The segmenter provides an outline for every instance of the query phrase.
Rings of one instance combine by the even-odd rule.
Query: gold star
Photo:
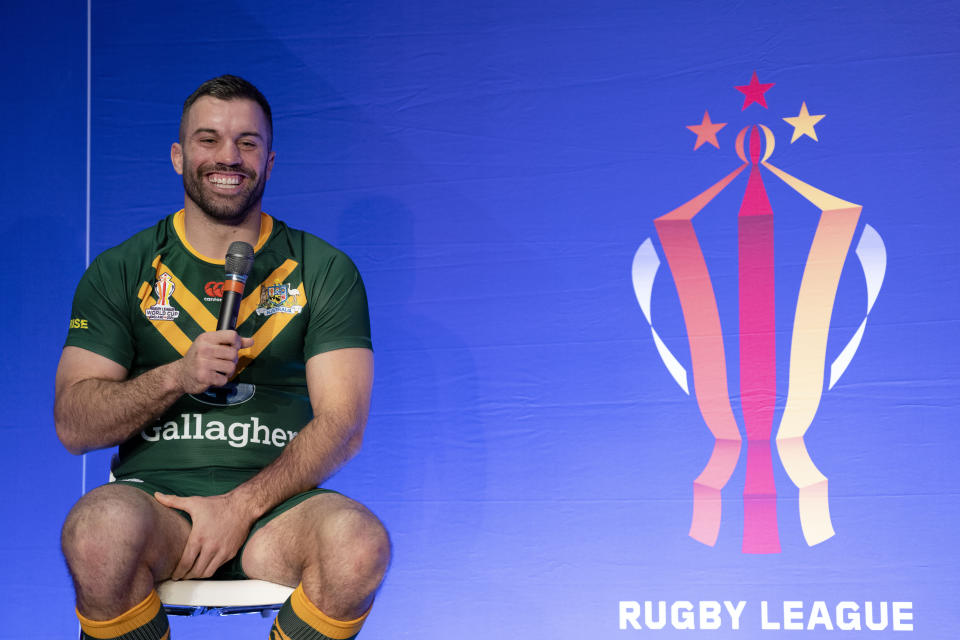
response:
[[[825,114],[817,115],[810,115],[806,105],[803,101],[800,112],[796,117],[785,117],[782,119],[795,128],[790,142],[792,143],[803,135],[807,135],[815,141],[818,141],[814,127],[819,121],[825,117]]]
[[[700,125],[687,125],[687,128],[697,135],[694,150],[698,149],[704,142],[708,142],[719,149],[718,141],[716,135],[718,131],[724,127],[728,123],[712,123],[706,109],[702,121]]]

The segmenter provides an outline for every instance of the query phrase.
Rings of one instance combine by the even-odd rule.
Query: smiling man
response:
[[[148,640],[170,637],[168,624],[154,587],[162,580],[206,577],[262,579],[298,587],[279,613],[270,638],[347,639],[358,634],[389,563],[390,545],[384,526],[362,504],[319,486],[359,450],[367,417],[373,372],[367,301],[360,275],[348,257],[315,236],[291,228],[261,211],[262,194],[275,160],[270,104],[252,84],[235,76],[220,76],[202,84],[184,103],[178,142],[171,146],[171,160],[185,187],[184,208],[94,259],[77,288],[68,335],[56,376],[55,421],[59,438],[73,454],[119,445],[114,481],[89,492],[73,507],[63,527],[62,546],[75,586],[82,638]],[[215,330],[227,248],[237,240],[253,245],[254,259],[237,319],[237,330]]]

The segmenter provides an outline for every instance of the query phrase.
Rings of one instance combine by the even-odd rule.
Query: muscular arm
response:
[[[314,417],[287,445],[279,457],[257,475],[231,492],[229,496],[255,519],[279,503],[291,496],[321,484],[359,451],[368,414],[373,376],[373,353],[365,348],[348,348],[317,354],[306,362],[306,376]]]
[[[122,443],[159,415],[185,393],[199,393],[211,386],[224,384],[235,371],[238,349],[252,345],[252,339],[240,338],[234,330],[202,333],[194,342],[184,357],[130,379],[126,368],[110,359],[82,348],[67,346],[62,353],[56,376],[55,389],[54,416],[58,437],[70,452],[77,454]]]
[[[362,348],[346,348],[315,355],[306,362],[306,376],[314,417],[286,446],[280,456],[254,477],[226,494],[207,497],[181,497],[155,494],[160,504],[190,512],[193,526],[179,563],[172,575],[174,579],[208,577],[221,565],[236,553],[256,519],[287,498],[316,486],[331,476],[359,450],[368,413],[373,374],[373,356],[370,350]]]
[[[56,374],[54,416],[58,438],[71,453],[77,454],[118,444],[126,439],[172,404],[181,393],[175,385],[175,378],[171,373],[169,364],[127,381],[127,368],[101,355],[77,347],[67,346],[63,350]]]

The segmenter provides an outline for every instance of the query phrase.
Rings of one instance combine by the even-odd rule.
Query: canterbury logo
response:
[[[206,284],[204,290],[208,296],[218,298],[222,298],[223,292],[223,287],[224,283],[221,281],[219,282],[211,281]]]

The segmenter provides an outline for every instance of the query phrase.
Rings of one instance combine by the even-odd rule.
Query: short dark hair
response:
[[[179,134],[179,139],[182,144],[186,134],[185,129],[188,112],[195,102],[203,96],[208,96],[223,100],[248,99],[256,102],[261,108],[265,116],[268,127],[268,149],[272,147],[273,129],[271,108],[266,98],[252,83],[240,77],[226,74],[208,80],[201,84],[184,102],[180,123]]]

